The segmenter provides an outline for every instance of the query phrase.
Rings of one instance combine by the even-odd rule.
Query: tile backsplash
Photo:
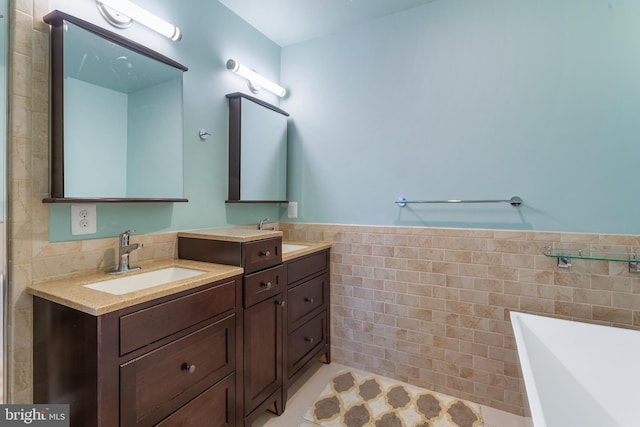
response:
[[[520,415],[528,415],[528,409],[509,314],[511,310],[640,330],[640,275],[629,274],[627,263],[600,261],[574,260],[571,269],[558,268],[556,259],[543,256],[543,247],[548,244],[617,251],[640,247],[640,236],[463,229],[292,224],[280,224],[286,238],[305,241],[324,241],[332,243],[331,269],[332,350],[334,361],[391,377],[423,387]]]
[[[640,246],[640,236],[400,227],[354,226],[280,223],[285,238],[294,241],[322,241],[331,243],[331,302],[332,352],[334,361],[520,415],[529,415],[508,311],[513,310],[640,330],[640,275],[629,274],[627,263],[574,260],[571,269],[558,269],[556,260],[543,255],[543,246],[552,243],[589,248],[636,248]],[[29,275],[18,279],[36,283],[78,274],[99,271],[114,267],[117,238],[58,243],[34,239]],[[176,257],[176,233],[169,233],[132,236],[132,241],[144,243],[144,249],[132,253],[132,263],[137,264]],[[29,357],[14,365],[24,367],[14,380],[26,402],[30,393]],[[18,355],[30,353],[30,321],[24,320],[20,345],[15,347]],[[30,306],[26,304],[20,312],[27,314]]]

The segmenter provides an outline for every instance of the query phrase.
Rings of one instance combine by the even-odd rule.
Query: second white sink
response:
[[[282,244],[282,254],[292,252],[298,250],[305,249],[309,247],[308,245],[285,244],[284,244]]]
[[[84,286],[88,288],[115,295],[120,295],[189,278],[207,273],[203,271],[177,267],[170,267],[168,268],[146,272],[115,278]]]

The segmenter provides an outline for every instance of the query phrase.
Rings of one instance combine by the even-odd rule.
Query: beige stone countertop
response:
[[[286,253],[283,249],[282,260],[284,262],[289,261],[296,258],[314,253],[323,250],[331,248],[331,244],[323,242],[313,242],[291,241],[283,241],[283,248],[286,245],[294,245],[305,246],[304,248],[293,250]]]
[[[141,270],[123,275],[109,275],[105,272],[79,276],[31,285],[26,289],[30,294],[96,316],[190,289],[216,281],[226,279],[243,273],[243,269],[239,267],[178,259],[174,260],[161,261],[143,265]],[[204,274],[120,295],[115,295],[85,287],[85,285],[123,277],[132,277],[137,274],[163,269],[171,267],[178,267],[204,271]]]
[[[233,227],[229,228],[218,228],[178,232],[178,237],[186,237],[203,239],[229,241],[234,242],[249,242],[271,238],[282,237],[283,235],[282,231],[274,230],[259,230],[255,227],[251,228],[245,227]]]

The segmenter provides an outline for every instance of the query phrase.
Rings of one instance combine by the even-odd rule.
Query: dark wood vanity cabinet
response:
[[[320,358],[326,363],[330,363],[329,297],[330,293],[329,265],[330,253],[329,249],[318,252],[289,261],[285,263],[287,274],[287,308],[286,335],[285,394],[286,399],[286,391],[307,369]]]
[[[285,404],[283,386],[283,322],[285,309],[284,292],[286,284],[285,271],[282,265],[246,275],[244,280],[244,405],[245,425],[250,426],[253,420],[266,410],[269,409],[278,414],[282,413]]]
[[[237,422],[236,394],[242,374],[242,364],[238,363],[241,352],[242,317],[241,309],[241,275],[99,316],[89,314],[34,296],[34,403],[70,403],[71,426],[170,426],[187,425],[232,426]]]
[[[179,257],[183,259],[229,264],[243,267],[245,272],[243,283],[243,363],[244,367],[243,388],[243,425],[250,426],[253,421],[268,409],[278,414],[282,413],[285,404],[283,384],[283,340],[285,311],[286,271],[282,263],[281,246],[281,237],[245,242],[225,241],[185,237],[179,237]]]
[[[244,267],[243,287],[243,396],[242,425],[250,427],[253,421],[267,410],[280,414],[284,411],[287,398],[287,390],[303,373],[320,359],[330,364],[329,295],[329,265],[330,249],[325,249],[287,261],[282,264],[282,242],[281,237],[242,242],[193,237],[191,235],[178,237],[178,258],[234,265]]]

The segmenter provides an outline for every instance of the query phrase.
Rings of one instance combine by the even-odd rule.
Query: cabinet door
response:
[[[282,386],[282,364],[283,300],[282,294],[278,294],[246,309],[244,313],[244,355],[245,359],[244,388],[245,415],[249,414],[269,396]]]

